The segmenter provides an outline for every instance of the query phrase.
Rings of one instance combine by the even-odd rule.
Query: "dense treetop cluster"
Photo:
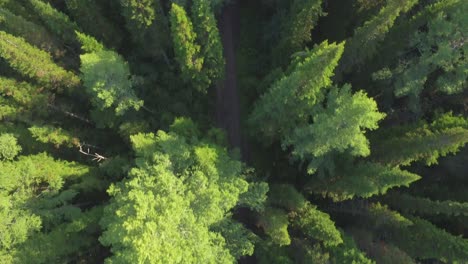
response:
[[[264,264],[311,263],[389,263],[468,263],[468,148],[468,0],[257,0],[0,0],[0,264],[80,263],[260,263]]]

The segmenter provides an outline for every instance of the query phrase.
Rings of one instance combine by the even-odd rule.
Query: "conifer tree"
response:
[[[2,110],[0,113],[0,119],[17,120],[15,119],[26,120],[30,120],[33,116],[40,117],[44,116],[47,105],[51,96],[49,93],[39,90],[41,89],[25,82],[18,82],[13,79],[0,77],[0,95],[2,96],[0,100],[2,103],[0,107]]]
[[[286,135],[286,139],[281,143],[285,146],[293,145],[293,155],[303,159],[311,156],[315,159],[321,159],[323,156],[332,151],[341,152],[347,151],[354,156],[367,156],[370,154],[369,143],[365,135],[365,129],[373,130],[378,128],[377,122],[383,118],[385,114],[378,112],[376,103],[362,92],[358,92],[352,95],[350,90],[350,86],[345,86],[340,89],[335,87],[331,89],[327,97],[327,107],[324,109],[319,106],[314,109],[313,124],[302,126],[298,126],[290,135]],[[309,170],[314,171],[314,165],[310,165]]]
[[[320,16],[324,15],[321,7],[322,3],[322,0],[294,0],[292,3],[288,14],[283,19],[283,26],[281,30],[281,37],[280,42],[274,51],[275,59],[279,61],[283,64],[288,62],[291,55],[296,52],[303,50],[306,44],[311,41],[311,32]]]
[[[376,263],[365,256],[366,255],[358,249],[352,237],[347,235],[343,235],[343,239],[344,243],[340,245],[336,246],[330,248],[331,254],[331,263],[335,264],[344,263],[369,264]]]
[[[438,117],[429,125],[424,122],[415,127],[403,129],[400,131],[391,130],[392,135],[384,139],[376,141],[373,148],[374,153],[373,158],[380,162],[394,166],[399,165],[408,165],[416,161],[424,161],[427,165],[436,164],[439,157],[445,156],[451,153],[455,153],[468,142],[467,120],[465,118],[454,116],[449,112]]]
[[[414,224],[404,228],[396,228],[392,233],[390,240],[400,247],[404,249],[411,257],[424,260],[425,259],[436,259],[441,261],[454,263],[464,261],[468,258],[468,241],[460,237],[454,236],[441,229],[438,228],[429,222],[420,218],[414,217],[409,218]]]
[[[122,37],[122,33],[112,24],[108,20],[103,14],[101,9],[97,1],[93,0],[66,0],[65,2],[68,9],[71,15],[83,31],[89,33],[109,46],[114,47],[119,47]]]
[[[109,188],[109,194],[114,198],[106,209],[101,223],[105,231],[99,240],[105,245],[110,246],[113,254],[108,261],[141,262],[155,263],[171,261],[184,262],[212,262],[233,263],[235,259],[229,248],[245,247],[245,245],[226,246],[226,241],[220,233],[209,230],[212,225],[229,218],[228,211],[236,205],[241,194],[247,192],[249,184],[242,176],[242,164],[228,156],[225,150],[201,138],[186,138],[174,132],[159,131],[156,135],[152,134],[138,134],[131,137],[137,157],[136,162],[137,166],[130,171],[129,178]],[[179,131],[195,127],[187,120],[173,124],[173,131]],[[155,231],[161,237],[166,237],[170,239],[154,240]],[[239,242],[239,240],[229,240],[233,242]],[[228,229],[233,225],[227,225]]]
[[[175,57],[180,67],[182,75],[185,81],[194,83],[198,90],[202,91],[206,91],[206,84],[209,80],[206,75],[202,74],[202,70],[204,62],[204,59],[201,53],[201,46],[196,42],[197,35],[193,28],[192,22],[191,21],[183,7],[173,3],[170,11],[171,33],[173,41]]]
[[[352,37],[347,41],[345,50],[343,56],[343,58],[337,71],[340,73],[347,73],[355,66],[359,66],[372,56],[374,56],[377,50],[377,45],[382,41],[389,30],[394,24],[396,18],[402,13],[404,13],[411,9],[419,0],[391,0],[373,17],[367,21],[360,27],[356,29]]]
[[[33,137],[38,141],[44,143],[52,143],[57,148],[62,145],[70,147],[74,146],[77,147],[80,145],[79,138],[75,137],[68,131],[66,131],[59,127],[49,126],[50,125],[40,126],[34,125],[28,129]]]
[[[59,56],[63,53],[56,40],[45,28],[40,25],[34,23],[27,20],[21,16],[16,15],[8,10],[1,8],[0,11],[0,29],[12,35],[23,38],[29,43],[52,54],[55,58]]]
[[[197,42],[201,45],[200,53],[203,58],[203,74],[205,74],[207,78],[207,86],[224,76],[224,68],[225,64],[220,36],[213,11],[209,1],[195,0],[192,5],[191,14],[195,33],[197,37]]]
[[[267,234],[274,234],[273,241],[277,240],[276,244],[283,245],[289,245],[291,241],[287,229],[290,221],[292,228],[296,228],[300,230],[308,237],[315,240],[322,241],[325,246],[334,246],[342,243],[343,241],[339,232],[328,214],[320,211],[313,205],[309,202],[296,190],[290,185],[272,185],[271,192],[269,199],[271,204],[284,209],[288,210],[289,221],[285,211],[276,208],[270,209],[272,215],[266,218],[268,221],[264,227]],[[264,215],[268,216],[268,212]]]
[[[37,15],[42,22],[49,30],[51,32],[62,39],[65,43],[72,44],[77,43],[76,38],[75,31],[79,29],[75,22],[70,20],[68,16],[54,8],[48,3],[44,2],[41,0],[23,0],[27,3],[27,7]]]
[[[328,87],[332,84],[330,79],[341,55],[343,51],[343,44],[330,44],[323,42],[312,50],[304,55],[303,59],[294,64],[290,74],[275,82],[269,90],[258,101],[250,117],[250,123],[256,128],[263,133],[267,140],[282,138],[286,136],[294,130],[297,126],[306,124],[312,111],[312,107],[324,99],[324,88]]]
[[[1,200],[0,211],[2,218],[0,222],[0,233],[2,237],[0,245],[0,260],[4,263],[44,263],[48,261],[41,261],[36,257],[43,257],[42,251],[36,251],[29,258],[17,260],[17,255],[26,252],[20,248],[27,244],[36,246],[40,244],[29,240],[37,235],[39,231],[52,227],[53,223],[62,222],[65,215],[76,216],[73,212],[80,212],[78,208],[70,206],[63,206],[52,201],[58,197],[61,190],[64,186],[64,182],[68,179],[77,178],[89,172],[87,167],[74,163],[55,160],[44,153],[35,155],[21,156],[14,160],[0,160],[0,196]],[[8,139],[7,159],[12,159],[17,153],[20,147],[12,145],[13,141],[2,135],[2,139]],[[55,238],[62,236],[62,242],[66,239],[62,231],[56,234]],[[6,144],[0,143],[3,149]]]
[[[264,232],[270,237],[272,242],[280,246],[290,245],[291,239],[288,230],[289,222],[288,217],[286,212],[280,209],[274,208],[266,208],[265,212],[261,216],[259,220],[259,226],[263,228]]]
[[[79,78],[71,72],[66,70],[55,64],[49,54],[25,42],[23,38],[16,37],[2,31],[0,31],[0,56],[7,61],[10,66],[22,75],[30,78],[51,89],[61,91],[65,89],[72,89],[78,86],[80,82]]]
[[[410,213],[420,215],[436,215],[441,214],[449,216],[468,216],[468,203],[464,202],[450,201],[451,200],[443,201],[432,200],[428,198],[413,196],[405,193],[401,193],[393,192],[392,194],[385,197],[385,202],[394,208],[405,213]]]
[[[396,97],[409,96],[417,99],[424,88],[439,91],[448,94],[460,93],[466,88],[466,73],[463,69],[467,68],[468,61],[464,55],[467,46],[464,35],[465,27],[464,13],[468,8],[468,4],[464,1],[442,1],[431,5],[427,6],[409,22],[407,33],[411,37],[405,50],[411,50],[416,49],[418,53],[410,52],[402,52],[406,56],[398,58],[404,63],[396,64],[394,69],[387,69],[392,73],[386,78],[387,84],[393,85]],[[428,28],[426,30],[417,30],[422,27]],[[435,81],[430,81],[432,77]]]
[[[130,70],[128,64],[120,55],[113,51],[107,50],[101,45],[91,38],[84,35],[80,35],[80,39],[83,43],[83,49],[89,52],[80,56],[81,62],[81,66],[80,70],[82,74],[83,85],[87,88],[88,93],[92,99],[92,103],[98,112],[103,112],[112,108],[117,116],[122,116],[130,107],[138,111],[144,102],[138,99],[132,87]],[[95,121],[105,125],[111,124],[112,120],[98,120]]]
[[[41,23],[40,19],[36,16],[36,14],[30,11],[27,6],[27,2],[22,1],[8,0],[3,0],[1,1],[0,2],[0,7],[9,11],[17,16],[23,17],[25,19],[32,22],[37,25],[40,25]]]
[[[306,189],[312,192],[321,194],[325,197],[329,197],[335,201],[341,201],[351,199],[356,197],[367,198],[372,196],[386,193],[388,189],[396,187],[404,186],[408,187],[411,183],[420,179],[421,177],[415,174],[400,169],[383,166],[377,163],[364,162],[356,164],[340,164],[333,176],[325,179],[312,179]]]
[[[159,1],[153,0],[120,0],[122,8],[122,13],[126,20],[127,26],[130,32],[136,31],[140,31],[151,26],[153,22],[156,18],[156,7]]]
[[[0,263],[234,263],[243,261],[268,264],[303,263],[464,263],[467,257],[466,190],[468,123],[466,116],[466,24],[467,2],[462,0],[365,0],[349,1],[293,0],[234,1],[214,0],[131,0],[109,1],[83,0],[0,0]],[[236,68],[237,89],[240,105],[230,109],[230,99],[210,89],[224,77],[225,65]],[[242,137],[240,146],[229,146],[223,131],[211,127],[222,121],[240,123],[240,130],[227,128],[229,137]],[[235,50],[235,60],[223,60],[224,45]],[[220,29],[233,34],[221,41]],[[250,167],[240,162],[240,152]]]

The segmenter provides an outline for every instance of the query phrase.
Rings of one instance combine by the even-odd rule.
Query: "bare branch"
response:
[[[91,160],[95,161],[100,162],[107,159],[107,158],[97,153],[91,154],[88,147],[85,152],[83,149],[83,146],[86,144],[81,145],[80,143],[79,148],[79,152],[87,156],[93,157],[93,159]]]

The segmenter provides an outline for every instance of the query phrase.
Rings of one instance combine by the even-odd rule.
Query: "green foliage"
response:
[[[289,62],[289,56],[295,52],[301,51],[307,43],[311,41],[311,32],[320,16],[324,15],[321,7],[322,3],[322,0],[294,0],[291,5],[289,12],[283,19],[283,26],[281,29],[281,38],[279,43],[275,50],[275,60],[279,61],[283,64]]]
[[[2,187],[2,191],[9,192],[18,189],[18,190],[15,194],[23,200],[32,197],[37,194],[38,189],[47,189],[48,192],[55,192],[62,188],[65,179],[80,177],[88,172],[88,168],[73,162],[57,161],[44,153],[40,154],[27,156],[20,156],[17,161],[7,162],[0,162],[0,184]],[[40,188],[41,184],[45,184],[47,188]]]
[[[423,123],[413,128],[408,129],[402,133],[397,131],[393,131],[392,135],[378,141],[373,145],[374,159],[380,162],[391,165],[408,165],[416,161],[424,161],[427,165],[436,164],[439,157],[443,157],[451,153],[455,153],[468,142],[468,132],[467,125],[468,120],[462,117],[453,116],[450,112],[436,118],[431,124]]]
[[[63,51],[60,50],[57,42],[45,28],[40,25],[38,25],[12,13],[7,9],[0,9],[0,29],[12,35],[24,38],[28,42],[33,45],[49,52],[55,56],[59,56]]]
[[[211,83],[223,78],[224,76],[224,70],[225,62],[223,56],[223,49],[214,14],[210,4],[211,1],[199,0],[194,0],[191,11],[194,27],[194,31],[196,34],[197,42],[201,45],[200,54],[203,58],[203,74],[206,75],[206,84],[200,84],[204,86],[209,87]]]
[[[62,222],[63,214],[75,210],[70,207],[61,207],[66,196],[55,196],[64,185],[64,180],[81,177],[89,171],[86,167],[71,162],[57,161],[43,153],[38,155],[20,156],[14,161],[0,161],[0,220],[0,233],[2,237],[0,245],[0,260],[4,263],[47,263],[48,261],[42,259],[46,257],[46,247],[51,261],[59,255],[56,250],[36,240],[37,236],[42,237],[38,233],[41,229],[50,227],[51,223]],[[55,233],[52,243],[63,246],[68,238],[64,234],[64,229]],[[19,254],[26,254],[27,249],[18,249],[25,247],[43,247],[42,250],[35,251],[34,258],[31,254],[28,258],[17,258]]]
[[[411,257],[421,259],[437,259],[446,262],[453,263],[465,261],[468,257],[468,241],[460,237],[454,236],[441,229],[438,228],[429,222],[420,218],[412,217],[410,219],[414,224],[406,228],[399,228],[393,231],[394,235],[390,238],[394,243],[405,250]]]
[[[298,192],[292,185],[288,184],[276,184],[269,187],[271,188],[269,198],[269,202],[274,205],[291,211],[295,211],[306,206],[306,200],[301,193]]]
[[[39,217],[33,214],[29,210],[25,210],[12,205],[12,203],[8,197],[2,192],[0,195],[0,220],[0,235],[2,239],[0,241],[0,262],[6,264],[13,263],[13,257],[10,252],[17,246],[24,242],[34,233],[40,230],[41,226],[41,221]]]
[[[383,240],[379,240],[378,237],[374,237],[372,233],[366,229],[352,230],[353,235],[356,242],[366,253],[366,255],[377,263],[388,264],[399,263],[416,264],[416,261],[399,248]]]
[[[269,191],[269,187],[267,183],[265,182],[254,182],[250,183],[249,188],[247,192],[240,195],[239,200],[239,204],[246,207],[258,212],[262,212],[264,209],[264,204],[267,198],[267,192]]]
[[[76,23],[70,20],[68,16],[54,8],[50,4],[45,2],[41,0],[25,0],[28,4],[31,9],[40,19],[43,23],[49,30],[51,32],[60,38],[67,43],[75,43],[76,41],[75,31],[78,30]]]
[[[258,101],[250,117],[250,122],[253,127],[262,132],[266,138],[267,142],[274,138],[283,138],[290,134],[297,127],[307,123],[313,107],[324,99],[324,95],[323,88],[329,87],[332,83],[330,79],[341,55],[343,51],[343,44],[330,44],[323,42],[305,55],[303,60],[296,63],[293,68],[290,74],[275,82],[272,86]]]
[[[0,31],[0,56],[7,61],[10,66],[24,76],[35,80],[40,84],[59,91],[64,88],[71,89],[79,85],[80,81],[78,77],[71,72],[67,71],[55,64],[49,54],[27,43],[21,38],[13,36],[2,31]]]
[[[467,59],[466,36],[468,2],[460,0],[368,0],[342,1],[300,0],[225,1],[221,0],[131,0],[109,1],[85,0],[0,0],[0,223],[0,263],[218,263],[257,262],[262,264],[323,263],[464,263],[467,259],[466,188],[468,125],[466,102]],[[222,88],[222,79],[233,84]],[[251,165],[248,169],[239,158]]]
[[[335,226],[329,215],[320,211],[303,197],[292,185],[281,184],[272,186],[269,201],[273,205],[281,207],[289,211],[289,217],[293,227],[299,229],[308,237],[315,240],[322,241],[324,245],[337,245],[343,242],[340,233]],[[266,232],[276,240],[279,245],[288,245],[290,241],[287,231],[288,222],[285,222],[284,215],[284,211],[277,209],[269,209],[273,212],[264,214],[270,217],[266,219]]]
[[[349,72],[355,66],[363,64],[366,60],[375,55],[378,46],[382,41],[389,30],[394,24],[396,18],[402,13],[404,13],[411,9],[419,0],[390,0],[376,15],[366,22],[360,27],[356,29],[350,40],[348,40],[343,56],[343,58],[340,64],[339,72]]]
[[[340,244],[344,242],[343,241],[340,232],[336,228],[334,222],[331,220],[329,215],[316,209],[316,206],[311,205],[310,203],[306,203],[303,207],[298,210],[294,218],[293,224],[302,230],[303,233],[310,238],[322,241],[325,246],[335,246]]]
[[[237,259],[243,256],[250,255],[254,254],[254,241],[257,240],[256,236],[249,230],[240,223],[234,221],[230,219],[226,219],[219,224],[214,230],[218,230],[226,240],[226,246],[229,250],[231,255],[236,259]]]
[[[261,216],[259,220],[259,224],[263,229],[267,235],[271,238],[272,242],[280,246],[289,245],[291,242],[290,236],[288,232],[288,228],[289,222],[287,213],[284,210],[268,207]]]
[[[80,56],[81,62],[80,70],[82,74],[83,83],[92,99],[91,101],[94,107],[99,111],[103,111],[107,109],[113,109],[117,116],[121,116],[127,111],[132,108],[138,111],[143,105],[143,101],[138,99],[132,87],[132,83],[130,79],[130,70],[126,61],[114,51],[102,50],[94,52],[87,53]],[[85,49],[90,49],[89,44],[85,43]],[[95,120],[100,123],[107,121]],[[94,44],[93,48],[99,47]]]
[[[158,1],[152,0],[119,0],[122,8],[122,13],[125,18],[127,23],[127,27],[128,27],[130,31],[141,30],[148,27],[152,25],[153,22],[156,18],[156,12],[155,12]]]
[[[22,263],[29,264],[59,262],[73,262],[79,254],[79,252],[85,252],[97,246],[94,236],[97,230],[97,224],[98,220],[101,216],[102,212],[101,208],[94,208],[74,218],[72,222],[63,224],[56,227],[51,231],[46,233],[40,233],[23,243],[18,249],[13,252],[15,263]]]
[[[468,60],[465,55],[468,47],[465,40],[464,34],[467,22],[465,14],[468,9],[468,4],[464,1],[442,1],[428,6],[417,16],[413,19],[414,23],[419,22],[421,28],[423,25],[427,30],[414,30],[411,34],[408,50],[417,50],[417,52],[407,53],[409,55],[401,58],[401,62],[392,70],[392,75],[386,79],[390,80],[394,88],[395,95],[399,97],[408,96],[418,97],[424,88],[440,91],[448,94],[461,93],[466,87]]]
[[[330,260],[331,258],[331,263],[336,264],[344,263],[363,264],[371,264],[375,262],[367,258],[365,254],[358,249],[352,237],[347,235],[343,235],[343,241],[344,243],[330,248],[331,255]]]
[[[330,263],[329,260],[329,254],[324,252],[323,248],[318,244],[315,244],[313,247],[308,245],[304,243],[304,245],[302,245],[304,253],[304,255],[303,259],[301,259],[299,263],[303,263],[304,264],[308,263],[321,264],[325,264]]]
[[[156,263],[163,262],[213,262],[232,263],[236,259],[231,254],[251,253],[250,246],[246,240],[233,237],[229,228],[239,229],[240,227],[234,224],[224,225],[224,229],[221,233],[212,231],[210,227],[228,219],[228,213],[239,201],[239,196],[249,190],[249,183],[242,178],[242,163],[230,158],[225,150],[208,142],[192,139],[192,143],[182,136],[173,132],[166,133],[160,130],[157,134],[141,134],[130,136],[137,156],[136,167],[130,171],[129,178],[120,183],[111,186],[108,192],[113,197],[110,204],[106,209],[101,224],[106,230],[99,240],[106,246],[110,246],[113,254],[107,261],[142,262]],[[159,237],[166,237],[171,239],[154,240],[154,233]],[[241,242],[240,245],[225,245],[229,242]],[[225,239],[222,233],[229,234]]]
[[[116,27],[104,16],[102,11],[96,0],[66,0],[65,2],[68,10],[71,15],[83,31],[88,32],[92,35],[101,40],[107,44],[114,47],[118,47],[120,44],[122,36],[122,33],[116,29]]]
[[[0,119],[29,119],[33,116],[43,116],[45,111],[45,107],[48,103],[50,96],[47,92],[41,91],[41,89],[25,82],[19,82],[13,79],[0,77],[0,99],[3,107],[11,107],[12,112],[10,115],[7,110],[0,113]]]
[[[174,3],[173,2],[170,13],[171,35],[173,40],[175,57],[181,69],[182,76],[186,82],[193,82],[201,92],[206,90],[207,77],[203,74],[201,74],[204,62],[204,58],[202,57],[200,45],[196,43],[197,35],[193,28],[192,22],[185,12],[184,8]]]
[[[369,143],[364,133],[366,129],[373,130],[378,129],[377,122],[383,118],[385,114],[378,112],[377,105],[374,100],[368,98],[364,92],[358,92],[351,95],[350,86],[345,86],[340,89],[334,87],[329,93],[327,99],[327,105],[325,109],[316,110],[317,114],[313,115],[313,124],[305,126],[298,126],[283,142],[283,146],[287,146],[291,145],[294,147],[293,154],[301,159],[311,156],[315,158],[319,158],[332,151],[340,152],[349,151],[352,156],[367,156],[370,154]]]
[[[78,41],[82,44],[81,45],[82,50],[88,53],[98,52],[104,50],[104,46],[94,38],[80,32],[76,31]]]
[[[405,213],[415,213],[419,215],[436,215],[441,214],[449,216],[468,216],[468,203],[464,202],[450,201],[434,201],[430,199],[423,197],[416,197],[408,194],[402,193],[393,193],[386,197],[385,201],[394,208]]]
[[[411,183],[420,179],[421,177],[415,174],[396,168],[387,167],[377,163],[364,162],[356,164],[349,164],[338,169],[334,176],[326,179],[313,179],[306,188],[312,192],[322,194],[323,197],[328,197],[336,201],[341,201],[351,199],[356,197],[367,198],[372,196],[386,193],[388,189],[401,186],[408,187]]]
[[[29,128],[31,135],[38,141],[44,143],[52,143],[56,147],[64,145],[68,147],[77,146],[79,145],[79,139],[73,136],[70,132],[66,131],[59,127],[47,126],[33,126]]]
[[[17,140],[17,139],[14,135],[6,133],[2,133],[1,135],[0,133],[0,160],[12,160],[21,152],[22,148],[18,145]]]
[[[413,222],[404,217],[397,212],[390,210],[386,205],[382,205],[379,203],[371,204],[368,209],[368,216],[370,219],[370,223],[372,227],[377,229],[388,226],[399,227],[401,228],[411,226]]]
[[[281,247],[274,243],[269,241],[269,242],[262,241],[257,244],[256,251],[256,258],[260,264],[291,264],[295,263],[288,255],[287,247]]]

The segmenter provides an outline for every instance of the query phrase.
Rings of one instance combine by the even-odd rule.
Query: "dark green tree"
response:
[[[9,34],[3,31],[0,31],[0,57],[7,61],[10,66],[23,76],[30,78],[38,82],[39,84],[47,86],[48,88],[60,91],[65,90],[69,90],[77,87],[80,83],[80,79],[73,73],[62,68],[53,62],[51,55],[29,44],[23,39]]]

